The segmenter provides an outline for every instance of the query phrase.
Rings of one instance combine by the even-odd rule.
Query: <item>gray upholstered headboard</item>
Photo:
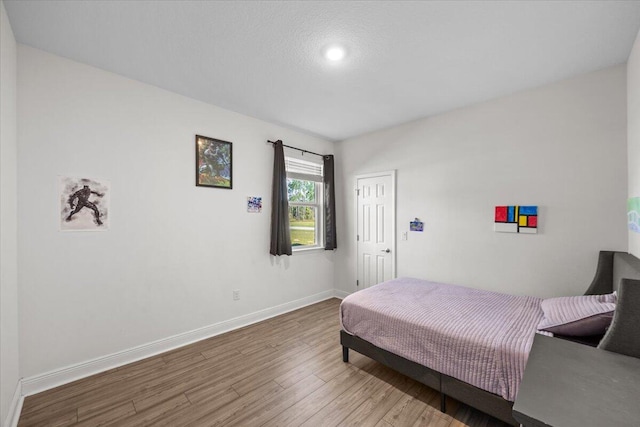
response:
[[[622,279],[632,279],[636,281],[640,281],[640,260],[634,256],[630,254],[620,252],[616,252],[614,255],[613,278],[613,290],[619,291],[620,284]]]
[[[632,255],[622,252],[600,251],[598,265],[594,279],[587,291],[586,295],[610,293],[614,291],[618,291],[618,301],[612,324],[598,346],[598,348],[640,358],[640,260]]]
[[[597,269],[593,281],[585,293],[585,295],[595,295],[611,293],[619,289],[621,278],[640,280],[640,260],[634,256],[625,252],[601,251],[599,254]]]

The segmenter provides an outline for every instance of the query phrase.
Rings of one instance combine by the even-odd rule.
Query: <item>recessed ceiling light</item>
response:
[[[345,57],[346,53],[345,49],[343,47],[334,45],[329,47],[325,50],[325,56],[328,60],[333,61],[339,61],[343,59]]]

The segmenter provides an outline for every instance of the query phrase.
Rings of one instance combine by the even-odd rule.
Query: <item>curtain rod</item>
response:
[[[300,151],[304,153],[307,153],[315,155],[322,157],[326,156],[325,155],[316,153],[314,152],[287,145],[284,145],[283,143],[283,147],[285,147]],[[278,142],[283,142],[280,140],[276,141],[272,141],[268,140],[267,143],[274,144]]]

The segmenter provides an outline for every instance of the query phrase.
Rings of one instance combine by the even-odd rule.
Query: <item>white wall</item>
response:
[[[625,66],[622,65],[488,102],[337,143],[338,179],[342,183],[340,225],[341,240],[336,259],[336,285],[348,293],[355,290],[355,252],[354,175],[392,169],[397,169],[397,236],[408,230],[409,222],[416,216],[425,222],[424,233],[410,232],[408,241],[397,241],[397,276],[411,276],[516,294],[547,296],[578,294],[584,291],[593,277],[598,249],[624,250],[626,246],[626,199],[627,191]],[[497,233],[493,231],[494,206],[510,204],[538,205],[540,214],[539,235]]]
[[[17,63],[16,44],[4,5],[0,1],[0,379],[0,425],[8,425],[12,400],[20,378],[18,326],[17,249],[17,186],[16,91],[16,67]]]
[[[627,63],[627,109],[628,131],[628,197],[640,197],[640,32],[636,39],[631,53]],[[640,233],[628,231],[629,243],[628,251],[638,257],[640,257]]]
[[[276,259],[268,254],[273,149],[265,141],[277,139],[316,152],[333,152],[333,143],[270,124],[20,45],[18,51],[18,138],[20,142],[19,165],[19,221],[20,323],[22,364],[25,378],[108,354],[333,289],[333,253],[323,251]],[[107,232],[59,232],[56,175],[97,177],[111,181],[111,229]],[[195,187],[195,133],[233,142],[233,190]],[[262,196],[264,201],[262,214],[246,213],[246,196]],[[232,289],[240,289],[241,301],[232,301]]]

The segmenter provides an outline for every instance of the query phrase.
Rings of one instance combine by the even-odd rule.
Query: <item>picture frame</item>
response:
[[[196,135],[195,139],[196,163],[196,186],[209,187],[227,189],[232,189],[232,143],[228,141],[212,138],[200,135]]]
[[[71,231],[107,231],[110,227],[110,201],[111,185],[108,180],[84,177],[80,178],[65,176],[58,176],[58,194],[60,206],[59,217],[59,230],[64,232]]]

